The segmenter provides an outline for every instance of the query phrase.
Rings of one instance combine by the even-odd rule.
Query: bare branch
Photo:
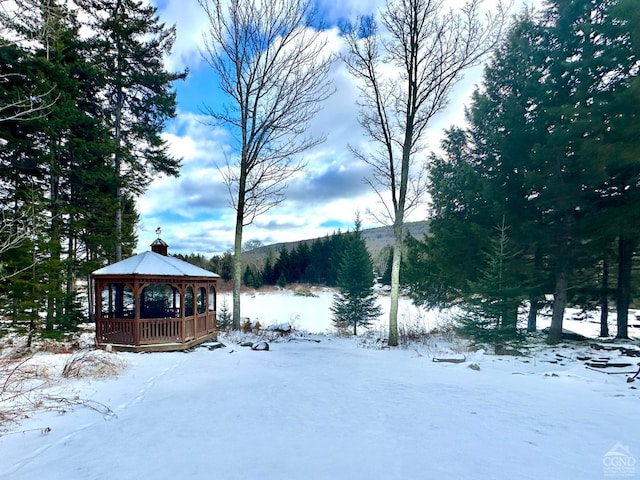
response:
[[[3,37],[0,41],[0,46],[13,48],[20,52],[20,62],[32,58],[35,45],[39,45],[47,49],[54,33],[47,30],[53,24],[44,20],[45,15],[60,15],[60,10],[55,5],[37,0],[12,0],[10,1],[0,1],[0,26],[3,31]],[[42,118],[58,99],[59,95],[54,95],[54,88],[43,91],[33,79],[28,79],[25,75],[11,71],[11,62],[0,75],[0,123],[10,121],[21,121]],[[14,89],[5,89],[11,83],[20,83],[19,87]]]
[[[416,207],[425,192],[424,171],[413,173],[414,158],[424,146],[424,134],[432,118],[446,107],[449,95],[464,70],[479,63],[500,38],[507,21],[507,9],[501,3],[483,19],[481,13],[482,0],[470,0],[459,10],[444,11],[444,0],[392,0],[380,17],[384,31],[380,33],[373,17],[361,17],[357,25],[348,24],[343,28],[349,52],[343,58],[349,70],[361,83],[360,122],[366,133],[378,146],[378,155],[358,155],[374,168],[369,184],[377,188],[388,187],[390,195],[386,197],[393,215],[383,215],[392,223],[402,222],[408,211]]]
[[[278,204],[284,199],[284,184],[295,172],[304,168],[304,162],[291,160],[324,140],[306,135],[308,123],[320,107],[320,102],[333,93],[326,79],[333,57],[326,52],[327,43],[322,34],[307,25],[314,13],[309,2],[305,0],[289,0],[249,2],[242,0],[232,1],[227,9],[221,0],[198,0],[209,18],[209,27],[202,56],[219,75],[221,88],[230,99],[223,107],[205,107],[205,111],[215,123],[230,127],[235,137],[240,155],[237,176],[227,176],[224,180],[233,182],[233,190],[237,196],[234,207],[243,209],[243,223],[248,224],[258,215]]]
[[[44,117],[49,109],[54,105],[59,96],[55,96],[52,100],[48,100],[54,91],[53,87],[43,94],[19,95],[14,98],[3,99],[0,102],[0,123],[10,121],[18,121],[31,120]],[[16,74],[0,74],[0,85],[8,81],[13,77],[26,78],[22,75]]]

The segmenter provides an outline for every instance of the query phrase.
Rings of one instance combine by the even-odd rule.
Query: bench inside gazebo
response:
[[[219,275],[167,255],[167,244],[158,238],[151,244],[151,250],[97,270],[93,274],[95,293],[96,344],[100,347],[123,351],[159,351],[182,350],[217,337],[216,322],[216,286]]]

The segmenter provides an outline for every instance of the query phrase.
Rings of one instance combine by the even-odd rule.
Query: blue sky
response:
[[[229,194],[217,168],[225,164],[225,154],[233,154],[229,134],[220,128],[209,125],[202,105],[217,106],[222,102],[215,75],[202,58],[199,47],[207,27],[205,15],[196,0],[149,0],[157,7],[161,21],[176,26],[177,36],[172,53],[166,63],[169,70],[190,69],[187,81],[176,83],[178,108],[177,117],[167,124],[164,134],[173,155],[183,158],[180,178],[157,177],[138,202],[141,220],[138,232],[138,251],[145,251],[156,237],[155,230],[161,226],[162,238],[169,244],[171,253],[200,253],[206,256],[222,253],[232,248],[235,225],[235,211],[231,208]],[[256,239],[268,244],[320,237],[339,229],[351,229],[357,211],[361,211],[364,229],[380,225],[364,213],[368,209],[376,209],[377,199],[363,181],[369,173],[367,166],[357,161],[347,147],[367,142],[358,123],[357,90],[355,82],[340,62],[335,62],[330,74],[336,93],[324,103],[321,110],[309,127],[313,134],[326,135],[326,142],[305,153],[307,169],[290,181],[285,202],[258,218],[244,230],[243,241]],[[429,131],[427,151],[437,148],[442,129],[463,121],[464,106],[475,86],[480,82],[482,69],[478,67],[467,73],[454,92],[447,110],[434,119]],[[335,23],[340,19],[371,13],[384,2],[378,0],[319,0],[319,6],[324,13],[329,27],[326,34],[333,49],[338,52],[342,44]],[[416,212],[409,220],[422,220],[426,218],[426,208]],[[460,4],[461,0],[449,0],[451,5]]]

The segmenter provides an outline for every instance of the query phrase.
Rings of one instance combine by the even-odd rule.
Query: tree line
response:
[[[640,120],[637,106],[640,102],[640,11],[634,1],[573,0],[549,2],[540,13],[526,11],[518,16],[505,40],[495,50],[466,111],[467,127],[454,126],[447,130],[439,152],[429,157],[430,235],[422,240],[407,240],[406,277],[416,302],[427,307],[459,305],[467,312],[465,325],[477,335],[492,338],[514,337],[517,332],[517,315],[526,306],[529,310],[528,330],[534,331],[537,310],[549,299],[553,312],[547,341],[554,344],[562,338],[563,314],[568,304],[601,309],[601,335],[608,335],[607,313],[612,302],[617,314],[617,338],[628,338],[628,314],[634,290],[633,263],[640,236]]]
[[[47,332],[69,329],[86,316],[77,300],[79,278],[86,280],[89,273],[104,264],[119,260],[132,252],[136,242],[135,228],[138,218],[134,201],[147,187],[155,174],[178,175],[181,160],[170,155],[161,134],[167,120],[175,115],[174,82],[185,77],[185,72],[173,73],[165,71],[163,60],[172,47],[176,31],[159,22],[155,8],[133,0],[77,0],[71,9],[69,2],[18,0],[1,4],[0,15],[0,215],[3,221],[0,230],[0,314],[27,328],[31,333],[43,326]]]
[[[320,285],[333,286],[337,285],[340,262],[344,256],[352,234],[348,232],[344,234],[338,231],[324,237],[315,239],[311,242],[301,242],[289,251],[284,245],[276,254],[273,250],[269,251],[263,266],[255,265],[246,265],[243,278],[246,285],[257,288],[263,284],[283,286],[292,283],[306,283]]]
[[[244,285],[253,288],[259,288],[265,285],[279,286],[283,287],[289,284],[298,283],[303,283],[333,287],[338,286],[338,281],[340,266],[356,232],[342,232],[338,230],[330,235],[309,241],[304,241],[289,249],[284,245],[278,249],[269,247],[264,261],[259,263],[249,263],[244,266],[242,281]],[[233,279],[233,252],[227,252],[221,255],[216,255],[208,259],[201,254],[175,255],[176,257],[219,274],[222,280],[228,281]],[[360,232],[356,235],[360,240]],[[370,272],[373,276],[373,266]]]

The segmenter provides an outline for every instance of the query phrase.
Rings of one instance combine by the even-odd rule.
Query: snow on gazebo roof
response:
[[[217,274],[201,268],[174,257],[166,256],[151,251],[147,251],[129,258],[94,271],[92,275],[132,275],[136,274],[141,275],[184,276],[220,278]]]

